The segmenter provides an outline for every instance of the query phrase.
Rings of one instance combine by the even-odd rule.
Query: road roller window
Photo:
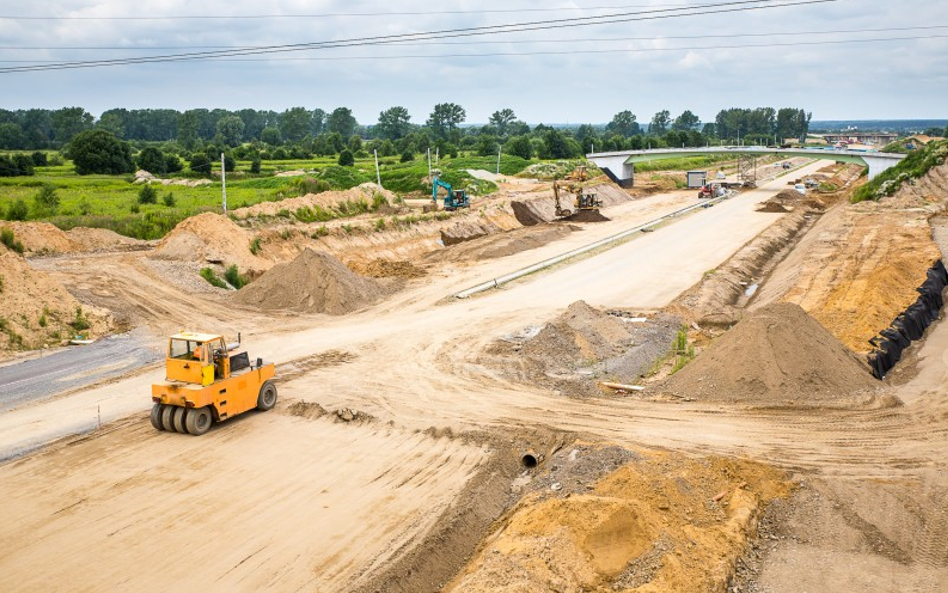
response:
[[[170,358],[183,359],[194,359],[195,357],[200,358],[200,353],[198,349],[201,344],[198,342],[186,340],[172,339],[171,341],[169,354]]]

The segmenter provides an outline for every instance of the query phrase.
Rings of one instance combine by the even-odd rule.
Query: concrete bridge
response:
[[[768,155],[777,155],[788,158],[793,157],[800,157],[860,164],[868,167],[868,175],[871,179],[883,171],[893,166],[907,155],[902,154],[873,152],[862,150],[834,149],[777,148],[759,147],[720,146],[722,147],[670,149],[636,150],[588,154],[586,158],[598,166],[614,181],[624,187],[631,187],[634,181],[634,163],[647,161],[710,155],[733,155],[737,158],[742,157],[756,157]]]

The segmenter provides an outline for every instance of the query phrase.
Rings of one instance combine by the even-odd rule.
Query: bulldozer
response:
[[[253,365],[246,351],[240,351],[240,336],[237,343],[227,344],[221,335],[189,332],[182,332],[170,337],[166,355],[166,381],[152,385],[152,399],[154,403],[151,413],[151,422],[155,429],[199,436],[208,432],[214,423],[219,423],[254,409],[265,411],[272,409],[277,402],[277,389],[274,383],[275,367],[273,363],[266,364],[258,357]]]
[[[576,183],[561,186],[559,181],[553,181],[553,187],[555,202],[555,215],[558,217],[568,217],[574,214],[574,211],[564,206],[561,196],[561,192],[571,194],[575,196],[573,207],[576,212],[587,210],[593,210],[598,211],[602,206],[602,201],[598,199],[597,194],[588,191],[582,184]]]

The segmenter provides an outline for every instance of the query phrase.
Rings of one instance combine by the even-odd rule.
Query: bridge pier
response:
[[[868,154],[862,157],[862,159],[868,167],[868,179],[870,180],[884,171],[896,165],[900,161],[895,161],[885,158],[878,158]]]
[[[627,155],[599,157],[589,159],[595,164],[615,183],[624,188],[631,188],[634,184],[634,165],[627,163],[628,157]]]

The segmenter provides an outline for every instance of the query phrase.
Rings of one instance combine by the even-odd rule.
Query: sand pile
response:
[[[682,396],[702,400],[774,406],[799,406],[810,407],[831,406],[854,401],[854,396],[874,391],[880,384],[871,376],[865,362],[859,359],[827,330],[797,305],[778,302],[755,311],[727,332],[706,351],[667,381],[663,390]]]
[[[15,351],[40,348],[46,345],[57,346],[79,333],[89,337],[98,337],[109,331],[112,319],[106,312],[87,306],[82,308],[82,319],[91,326],[87,329],[77,329],[69,324],[76,324],[79,302],[57,282],[53,280],[44,272],[31,268],[23,258],[0,245],[0,302],[2,306],[0,313],[0,358]]]
[[[4,222],[0,228],[7,227],[12,229],[17,240],[22,243],[27,254],[51,254],[72,252],[81,250],[81,246],[62,230],[47,222]]]
[[[254,306],[266,311],[289,311],[342,315],[375,303],[388,292],[377,282],[354,273],[339,260],[328,254],[307,249],[292,261],[276,265],[254,282],[239,291],[233,298],[237,303]]]
[[[396,198],[395,194],[387,190],[382,189],[375,183],[365,183],[357,187],[343,191],[329,191],[271,202],[265,202],[232,211],[234,216],[241,219],[250,217],[263,216],[276,216],[282,209],[293,213],[302,208],[312,208],[316,206],[326,209],[332,209],[345,202],[357,203],[362,202],[373,205],[377,196],[381,195],[385,200],[387,205],[393,204]]]
[[[153,258],[195,262],[207,262],[238,265],[241,271],[253,275],[258,274],[268,269],[271,265],[269,261],[253,255],[250,251],[251,234],[228,218],[219,214],[208,212],[186,219],[180,223],[160,241],[154,253]]]
[[[558,219],[555,213],[555,199],[551,190],[540,196],[526,200],[516,200],[511,202],[511,207],[515,216],[522,226],[531,226],[545,222],[551,222]],[[605,208],[630,201],[634,198],[622,189],[612,184],[601,184],[589,188],[590,193],[595,193]],[[578,218],[569,218],[568,220],[578,222],[600,222],[608,219],[604,217],[600,218],[588,213],[577,214]],[[563,202],[564,208],[574,210],[573,199],[570,194],[560,194],[566,198]]]
[[[795,190],[784,190],[767,200],[758,204],[757,211],[760,212],[784,213],[793,211],[807,197]]]
[[[510,379],[533,385],[539,385],[572,396],[587,396],[601,394],[596,381],[635,382],[667,353],[679,326],[678,318],[668,315],[656,315],[645,322],[631,321],[634,314],[622,317],[595,309],[583,301],[574,302],[561,316],[544,326],[528,328],[519,334],[507,336],[491,345],[480,359],[481,363],[494,368]]]
[[[497,233],[503,230],[490,220],[465,217],[460,220],[451,226],[441,231],[441,238],[442,244],[446,247],[473,240],[478,238]]]
[[[148,242],[124,236],[107,229],[95,228],[77,227],[70,230],[65,234],[79,247],[79,250],[88,252],[99,251],[119,251],[143,249],[148,246]]]

